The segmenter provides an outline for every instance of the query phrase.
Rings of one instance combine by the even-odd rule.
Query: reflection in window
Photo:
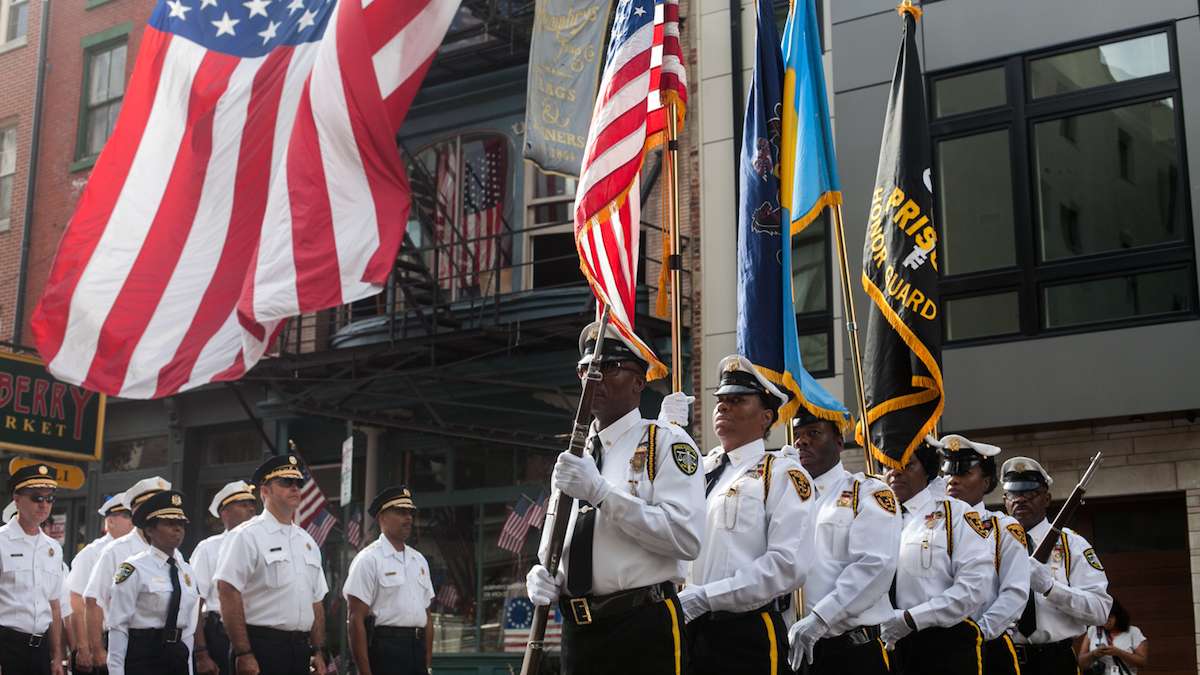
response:
[[[212,465],[261,461],[263,457],[263,441],[260,433],[253,427],[239,428],[229,428],[221,427],[199,432],[199,440],[203,462],[207,465]]]
[[[1005,75],[1003,68],[994,68],[958,76],[939,79],[934,84],[935,113],[938,118],[997,107],[1006,104]]]
[[[963,340],[1019,333],[1020,327],[1018,294],[1014,291],[1003,293],[963,298],[947,299],[944,304],[946,340]]]
[[[799,234],[791,238],[792,244],[792,258],[793,299],[796,313],[800,314],[827,310],[828,259],[826,248],[827,216],[823,215],[814,221]]]
[[[1169,184],[1163,177],[1178,177],[1179,154],[1173,98],[1159,100],[1075,116],[1079,143],[1063,143],[1056,121],[1037,123],[1034,128],[1042,260],[1055,260],[1075,256],[1131,249],[1182,239],[1185,214],[1178,181]],[[1071,212],[1080,224],[1071,231],[1072,223],[1062,217]]]
[[[1044,289],[1043,324],[1045,328],[1060,328],[1130,318],[1180,313],[1195,310],[1192,300],[1193,275],[1189,268],[1173,269],[1074,283],[1049,286]]]
[[[167,464],[168,437],[164,435],[138,439],[106,443],[104,448],[103,461],[103,471],[123,471],[164,466]]]
[[[1015,262],[1012,174],[1008,130],[999,130],[980,134],[941,141],[936,144],[936,197],[939,203],[938,216],[945,258],[944,272],[947,276],[1013,266]]]
[[[1029,65],[1030,92],[1035,99],[1051,95],[1127,81],[1170,72],[1170,64],[1168,40],[1164,32],[1033,60]]]
[[[476,631],[476,548],[477,542],[476,517],[477,505],[424,508],[420,512],[416,539],[412,545],[425,556],[429,565],[435,596],[430,608],[434,623],[434,651],[444,653],[477,652],[479,648]]]
[[[829,343],[829,331],[797,336],[801,354],[802,364],[810,373],[831,370],[831,357]]]

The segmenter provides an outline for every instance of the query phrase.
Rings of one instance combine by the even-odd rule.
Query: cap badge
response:
[[[1030,470],[1027,464],[1023,462],[1019,462],[1013,465],[1013,471],[1018,472],[1022,472]]]
[[[953,438],[948,442],[947,447],[953,452],[958,452],[961,448],[961,440],[957,438]]]
[[[171,502],[173,506],[181,506],[182,500],[179,495],[172,495]]]
[[[292,466],[297,464],[297,459],[293,456],[289,456],[289,462]]]
[[[737,372],[740,366],[739,362],[735,359],[730,361],[725,368],[725,372]]]
[[[48,474],[48,470],[46,466],[44,465],[39,465],[38,469],[38,473],[41,475],[46,475]]]

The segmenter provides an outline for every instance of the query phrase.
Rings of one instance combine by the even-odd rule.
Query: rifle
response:
[[[603,378],[600,368],[600,362],[610,315],[609,305],[605,304],[601,314],[599,331],[591,361],[588,366],[574,421],[567,451],[578,457],[583,456],[592,418],[591,405],[596,387]],[[569,514],[573,501],[571,497],[556,491],[547,502],[552,506],[546,517],[554,519],[545,565],[551,577],[557,576],[569,521]],[[550,606],[535,606],[530,630],[530,634],[521,669],[521,675],[536,675],[540,672],[541,662],[544,652],[544,638],[548,620]],[[568,518],[557,518],[560,513],[567,514]]]
[[[1034,559],[1044,564],[1049,560],[1051,553],[1063,530],[1073,518],[1078,507],[1082,504],[1084,495],[1088,486],[1100,464],[1102,453],[1098,451],[1092,459],[1090,464],[1054,519],[1049,533],[1045,536],[1036,549],[1033,554]]]

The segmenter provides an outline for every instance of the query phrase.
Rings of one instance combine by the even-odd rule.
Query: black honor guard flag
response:
[[[865,341],[864,376],[871,453],[887,467],[902,468],[927,433],[933,433],[943,409],[943,385],[940,364],[940,311],[937,286],[938,280],[937,232],[932,217],[931,151],[926,117],[924,88],[916,43],[916,22],[922,12],[907,0],[898,8],[903,22],[903,34],[885,119],[877,175],[872,192],[863,257],[863,286],[871,300]],[[857,437],[863,442],[861,425]]]

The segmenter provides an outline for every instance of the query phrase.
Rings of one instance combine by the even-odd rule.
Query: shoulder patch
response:
[[[876,491],[873,495],[876,502],[884,511],[894,515],[897,513],[897,505],[895,495],[888,489]]]
[[[1093,548],[1088,548],[1082,553],[1085,559],[1095,570],[1103,571],[1104,569]]]
[[[120,584],[127,580],[134,573],[135,567],[131,564],[126,562],[120,564],[114,576],[114,584]]]
[[[676,443],[671,446],[672,458],[679,469],[686,475],[690,476],[695,474],[699,465],[699,454],[697,450],[687,443]]]
[[[806,501],[811,497],[812,491],[811,484],[803,471],[796,469],[788,469],[787,473],[797,493],[802,501]]]
[[[1018,524],[1009,524],[1006,528],[1009,533],[1023,546],[1028,547],[1026,533],[1022,526]]]
[[[968,511],[964,513],[964,519],[976,533],[982,538],[988,538],[990,531],[990,522],[985,523],[977,512],[973,511]]]

